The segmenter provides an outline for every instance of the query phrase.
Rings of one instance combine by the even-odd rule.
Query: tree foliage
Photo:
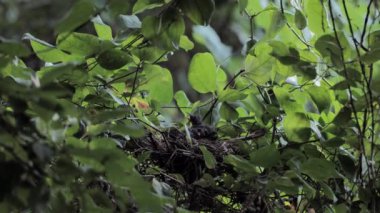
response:
[[[377,212],[380,207],[379,134],[380,66],[378,9],[378,1],[336,0],[276,1],[257,1],[241,0],[230,3],[234,24],[224,27],[237,30],[245,48],[238,54],[233,54],[209,24],[220,12],[214,0],[153,0],[125,1],[77,0],[55,28],[55,42],[47,42],[29,33],[24,34],[23,41],[0,39],[0,188],[0,212],[7,212],[286,212],[303,212],[309,210],[319,212]],[[173,71],[166,64],[173,54],[181,51],[190,57],[187,79],[192,91],[174,90]],[[188,93],[199,93],[201,98],[195,101],[188,97]],[[38,67],[28,65],[31,58],[40,62]],[[116,19],[123,27],[113,27]]]

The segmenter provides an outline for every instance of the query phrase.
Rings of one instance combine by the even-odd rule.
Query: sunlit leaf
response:
[[[216,89],[216,65],[214,59],[212,55],[208,53],[199,53],[195,55],[194,55],[191,61],[189,69],[188,78],[191,85],[197,92],[202,93],[214,92]]]

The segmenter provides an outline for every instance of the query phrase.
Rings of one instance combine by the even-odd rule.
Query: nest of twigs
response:
[[[216,179],[224,174],[238,175],[231,166],[223,162],[224,157],[229,154],[240,155],[240,144],[246,140],[255,139],[264,135],[265,131],[261,129],[255,131],[246,137],[237,138],[226,140],[218,139],[214,130],[207,126],[194,125],[187,131],[181,131],[175,128],[168,129],[167,131],[156,133],[151,133],[142,138],[129,140],[125,145],[124,150],[135,155],[137,157],[145,153],[150,153],[149,160],[142,163],[137,168],[140,173],[148,177],[153,177],[170,185],[172,189],[176,192],[177,204],[191,210],[198,211],[227,212],[234,212],[233,203],[248,203],[247,206],[257,206],[256,200],[262,200],[259,195],[252,196],[252,194],[246,194],[237,192],[233,192],[223,187],[223,180],[216,180],[218,187],[212,187],[201,183],[202,178],[206,174]],[[208,151],[212,153],[217,163],[215,167],[211,169],[206,167],[204,157],[200,148],[202,146],[206,147]],[[231,204],[222,203],[216,196],[224,194],[231,198]],[[259,212],[266,212],[261,206]],[[244,212],[256,212],[248,209]]]

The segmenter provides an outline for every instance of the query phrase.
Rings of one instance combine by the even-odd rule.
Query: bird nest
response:
[[[227,189],[223,187],[223,181],[219,178],[225,174],[231,174],[237,176],[231,165],[224,163],[224,157],[229,154],[242,155],[241,150],[241,145],[244,141],[258,138],[264,136],[265,132],[262,128],[252,132],[249,136],[225,140],[217,138],[215,130],[207,126],[198,125],[194,125],[186,131],[181,131],[175,128],[171,128],[166,131],[155,133],[151,133],[144,137],[128,141],[124,146],[124,150],[134,155],[137,159],[144,159],[137,167],[138,171],[144,176],[149,177],[153,177],[169,185],[176,192],[177,204],[196,211],[214,211],[218,210],[223,211],[233,212],[233,205],[227,205],[216,198],[223,194],[236,200],[236,204],[246,202],[251,195],[245,195],[234,192],[232,193]],[[202,147],[205,147],[213,156],[215,160],[215,166],[212,168],[207,168]],[[204,181],[210,177],[216,181],[216,186],[211,186]],[[146,156],[145,158],[140,156]]]

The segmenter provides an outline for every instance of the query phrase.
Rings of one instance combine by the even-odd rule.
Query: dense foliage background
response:
[[[378,212],[380,208],[379,150],[380,40],[378,0],[296,0],[292,1],[248,0],[82,0],[75,1],[17,0],[0,0],[0,180],[0,212],[324,212]]]

